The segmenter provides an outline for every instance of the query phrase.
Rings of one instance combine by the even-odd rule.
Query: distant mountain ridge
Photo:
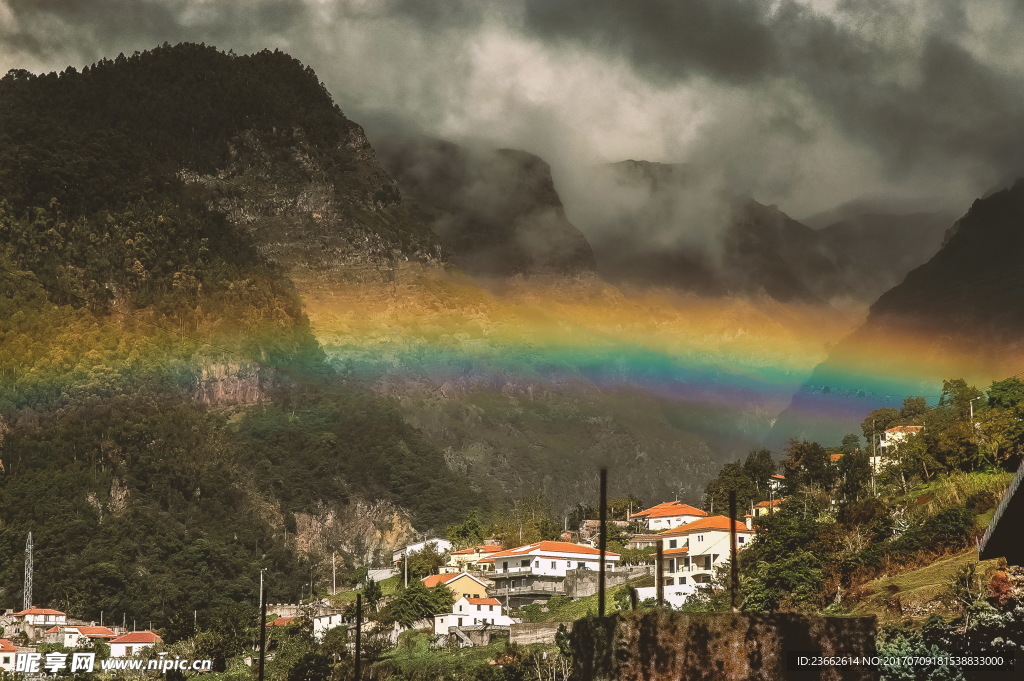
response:
[[[666,286],[715,295],[765,295],[781,301],[824,303],[840,298],[869,302],[902,279],[906,273],[936,252],[950,220],[943,214],[854,214],[823,229],[813,229],[772,206],[737,196],[721,198],[713,212],[692,210],[688,203],[699,200],[702,180],[698,169],[688,164],[666,164],[632,160],[612,164],[597,173],[595,182],[610,196],[622,196],[622,201],[595,218],[594,224],[583,224],[593,243],[600,273],[611,281],[636,286]],[[712,220],[720,224],[700,224]]]
[[[1007,188],[975,201],[966,214],[950,229],[940,250],[926,263],[909,272],[903,281],[882,295],[871,308],[867,320],[858,330],[836,345],[825,362],[818,366],[773,427],[775,442],[795,434],[826,439],[843,435],[833,427],[822,429],[802,423],[799,413],[826,410],[852,431],[869,408],[897,404],[907,395],[937,395],[943,379],[960,377],[948,374],[955,367],[973,368],[974,380],[989,381],[1024,371],[1024,309],[1019,302],[1024,293],[1024,268],[1019,264],[1024,253],[1024,178]],[[873,390],[853,391],[841,389],[850,376],[888,376],[875,382]]]
[[[553,182],[548,164],[535,155],[513,149],[485,150],[469,149],[440,139],[391,133],[377,138],[376,149],[382,165],[396,178],[404,199],[424,222],[432,228],[455,263],[471,274],[490,276],[549,273],[564,274],[593,271],[596,265],[591,248],[583,234],[569,222]]]

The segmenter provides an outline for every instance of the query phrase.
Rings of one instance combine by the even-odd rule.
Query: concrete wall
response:
[[[555,642],[555,636],[559,627],[564,624],[570,632],[575,624],[571,622],[563,623],[548,623],[515,623],[510,626],[510,642],[523,645],[539,643],[551,644]]]
[[[831,618],[786,614],[687,614],[663,610],[652,610],[577,620],[571,635],[574,663],[572,681],[848,681],[873,681],[879,678],[877,670],[868,666],[854,666],[793,669],[789,665],[789,653],[818,652],[825,655],[846,652],[867,655],[875,655],[875,618]]]
[[[599,572],[595,570],[571,570],[567,572],[563,587],[565,595],[573,599],[580,598],[597,594]],[[637,575],[625,570],[606,571],[606,589],[625,583]]]

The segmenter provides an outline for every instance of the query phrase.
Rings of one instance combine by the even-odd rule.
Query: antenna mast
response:
[[[25,551],[25,578],[23,596],[23,609],[27,610],[31,608],[33,604],[33,573],[34,569],[33,560],[33,550],[32,533],[29,531],[27,539]]]

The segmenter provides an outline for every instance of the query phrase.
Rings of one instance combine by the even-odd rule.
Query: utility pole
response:
[[[30,530],[27,538],[25,552],[25,577],[23,595],[23,602],[25,611],[33,607],[33,578],[34,570],[33,547],[32,534]]]
[[[336,595],[337,591],[336,590],[336,551],[332,553],[332,595]]]
[[[659,539],[656,544],[656,564],[655,569],[656,575],[656,599],[658,608],[663,607],[664,603],[664,590],[663,567],[663,542]]]
[[[738,564],[737,533],[736,528],[737,502],[735,490],[730,490],[729,494],[730,522],[730,560],[731,606],[733,612],[738,612],[739,582]]]
[[[362,618],[362,594],[358,592],[356,607],[356,629],[355,652],[355,662],[354,677],[355,681],[360,681],[362,676],[361,671],[361,640]]]
[[[258,681],[264,681],[266,643],[266,591],[261,587],[261,601],[260,610],[261,614],[260,623],[260,645],[258,667]],[[262,570],[261,572],[261,586],[262,584]]]
[[[599,516],[600,527],[599,546],[599,561],[598,606],[598,616],[603,617],[605,613],[605,602],[606,598],[605,585],[607,541],[607,469],[603,467],[600,471],[600,482],[599,501],[600,505]]]

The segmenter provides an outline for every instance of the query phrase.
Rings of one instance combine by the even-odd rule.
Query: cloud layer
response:
[[[589,203],[587,167],[628,158],[690,163],[731,193],[750,195],[800,216],[864,195],[939,196],[961,212],[973,197],[1020,171],[1024,161],[1024,48],[1018,36],[1024,9],[1014,0],[771,0],[646,0],[642,4],[600,0],[509,0],[493,3],[464,0],[83,0],[0,0],[0,69],[57,70],[165,42],[196,41],[243,53],[268,47],[284,49],[314,68],[347,112],[360,123],[386,117],[432,135],[526,149],[550,161],[572,218]]]

